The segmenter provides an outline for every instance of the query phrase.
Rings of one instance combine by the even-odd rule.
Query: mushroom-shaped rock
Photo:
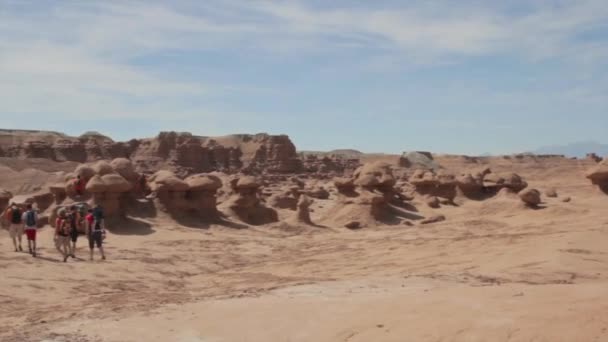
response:
[[[118,174],[113,173],[111,174],[107,174],[100,177],[106,188],[105,192],[118,193],[122,193],[130,191],[132,188],[132,184],[128,182],[125,178]]]
[[[189,190],[189,185],[184,181],[177,177],[176,175],[169,171],[161,170],[154,174],[150,179],[150,186],[151,190],[157,192],[180,191],[185,191]]]
[[[184,180],[188,185],[190,191],[211,191],[215,192],[222,187],[222,183],[219,177],[211,175],[198,174],[200,175],[194,175],[189,177]]]
[[[92,165],[92,168],[97,175],[102,176],[107,174],[114,173],[114,169],[112,167],[108,162],[104,161],[99,161]]]
[[[258,189],[261,185],[257,180],[255,177],[249,176],[243,176],[245,177],[240,177],[236,183],[235,186],[236,189]]]
[[[354,172],[355,184],[359,186],[370,187],[376,187],[382,191],[391,191],[396,183],[396,180],[393,174],[391,165],[384,162],[374,162],[372,163],[367,163],[360,167]]]
[[[99,193],[103,193],[107,191],[107,187],[103,180],[101,176],[97,175],[95,175],[88,181],[86,187],[86,191],[94,194]]]
[[[541,202],[541,192],[535,189],[527,189],[520,192],[519,195],[520,198],[527,206],[534,207],[538,206]]]
[[[218,189],[222,188],[222,183],[219,177],[213,175],[199,174],[188,177],[185,181],[189,187],[187,198],[192,206],[191,209],[194,209],[205,218],[215,218],[217,214],[217,199],[216,194]]]
[[[82,164],[77,167],[73,175],[70,175],[70,179],[72,179],[79,175],[83,179],[88,180],[93,177],[96,173],[96,172],[90,165]]]
[[[114,171],[121,175],[123,178],[130,182],[133,182],[137,180],[138,176],[131,161],[125,158],[116,158],[110,162],[110,166],[112,167]]]
[[[160,210],[174,213],[191,209],[191,205],[187,199],[187,192],[190,188],[188,183],[177,177],[176,175],[169,171],[161,170],[150,177],[149,185],[151,190],[156,193],[156,198],[155,203],[159,208]]]

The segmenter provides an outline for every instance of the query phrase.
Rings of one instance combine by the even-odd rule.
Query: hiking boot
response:
[[[64,263],[67,262],[68,256],[65,256],[63,260]]]
[[[20,252],[24,250],[22,248],[20,245],[18,248]]]
[[[33,254],[31,253],[33,252],[31,248],[29,248],[29,254]]]
[[[104,256],[102,256],[102,260],[106,260],[106,257]]]
[[[36,251],[33,251],[32,255],[35,259],[37,255],[36,252]]]
[[[71,254],[71,258],[75,258],[75,255],[73,254]]]

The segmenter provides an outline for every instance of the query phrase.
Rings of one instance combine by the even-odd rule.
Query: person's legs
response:
[[[76,243],[78,238],[78,234],[76,231],[74,234],[74,231],[71,235],[71,241],[70,250],[70,254],[72,258],[75,258]]]
[[[90,254],[90,258],[91,262],[93,260],[94,248],[94,237],[92,233],[90,236],[89,234],[89,242]]]
[[[101,233],[100,232],[98,238],[97,242],[97,246],[99,250],[102,257],[102,260],[104,260],[106,259],[103,247],[103,237]]]
[[[28,247],[32,256],[36,257],[36,235],[37,231],[34,229],[27,229],[26,232],[28,244]]]
[[[14,246],[15,252],[18,252],[17,237],[17,226],[11,223],[9,227],[9,234]]]
[[[18,225],[17,226],[17,231],[18,247],[19,251],[23,251],[22,246],[22,238],[24,233],[24,229],[22,225],[20,224]]]
[[[70,244],[69,236],[59,236],[60,241],[60,245],[63,258],[63,261],[66,262],[70,254],[70,247],[69,242]]]

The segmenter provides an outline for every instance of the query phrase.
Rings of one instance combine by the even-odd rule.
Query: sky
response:
[[[468,154],[525,152],[542,146],[581,141],[608,142],[608,7],[605,0],[500,0],[371,1],[357,0],[185,0],[163,1],[0,0],[0,128],[56,130],[76,136],[93,129],[118,140],[155,136],[160,131],[174,130],[209,136],[242,133],[288,134],[300,150],[357,149],[366,152],[398,153],[413,150]]]

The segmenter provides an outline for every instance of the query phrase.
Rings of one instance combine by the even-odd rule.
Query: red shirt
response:
[[[94,219],[92,214],[90,213],[86,215],[85,218],[89,225],[89,227],[92,227]]]

